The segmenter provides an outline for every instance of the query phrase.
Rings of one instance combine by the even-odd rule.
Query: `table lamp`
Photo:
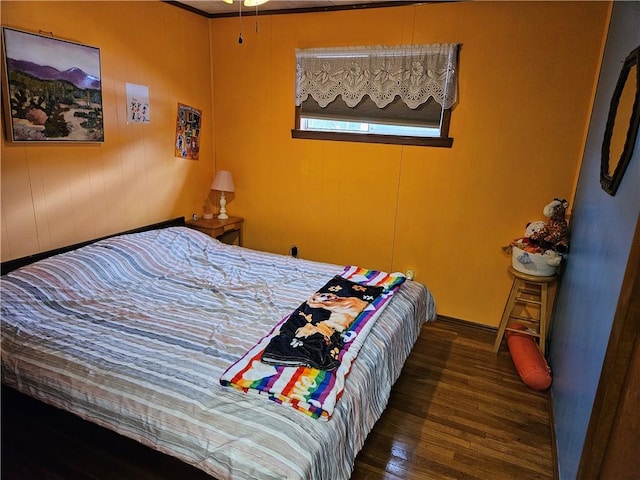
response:
[[[221,170],[217,172],[211,187],[211,189],[220,192],[220,210],[217,219],[227,219],[229,218],[226,212],[226,203],[225,192],[234,192],[234,185],[231,173],[225,170]]]

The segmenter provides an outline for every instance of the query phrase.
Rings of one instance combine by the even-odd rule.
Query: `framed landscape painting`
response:
[[[100,59],[100,52],[97,48],[38,34],[2,27],[3,45],[3,92],[5,121],[7,140],[13,142],[104,142],[104,135]]]

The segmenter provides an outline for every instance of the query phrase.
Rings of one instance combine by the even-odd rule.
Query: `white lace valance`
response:
[[[354,107],[361,101],[364,95],[369,95],[379,108],[383,108],[398,95],[409,108],[414,109],[431,98],[448,110],[457,100],[457,56],[458,44],[432,44],[426,45],[357,47],[313,49],[296,49],[296,106],[300,105],[311,95],[323,109],[340,95],[349,107]]]

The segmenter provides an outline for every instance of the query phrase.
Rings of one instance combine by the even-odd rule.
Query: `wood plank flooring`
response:
[[[388,406],[357,458],[352,480],[447,479],[509,480],[518,479],[554,479],[547,392],[534,391],[523,384],[516,373],[505,343],[497,355],[492,352],[495,332],[454,321],[438,320],[425,326],[395,386]]]
[[[496,356],[492,351],[494,333],[487,329],[442,319],[426,325],[393,390],[388,407],[370,435],[357,458],[352,480],[447,479],[509,480],[516,479],[550,479],[554,477],[549,419],[546,393],[531,390],[522,383],[516,373],[505,345]],[[109,480],[114,479],[139,480],[212,480],[206,474],[172,458],[146,448],[135,442],[37,402],[7,389],[2,390],[2,480]]]

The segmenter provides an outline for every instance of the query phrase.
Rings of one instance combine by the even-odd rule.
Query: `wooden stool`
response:
[[[505,330],[514,331],[535,337],[538,341],[542,354],[545,355],[545,345],[551,305],[554,301],[549,302],[548,285],[556,281],[556,275],[548,276],[536,276],[520,272],[510,266],[508,272],[514,276],[513,284],[498,328],[497,335],[494,345],[494,352],[498,352],[504,335]],[[519,330],[509,327],[509,319],[515,319],[525,326],[528,330]],[[537,318],[529,314],[528,309],[530,305],[537,306],[538,313]],[[514,310],[518,305],[522,305],[523,315],[514,315]]]

